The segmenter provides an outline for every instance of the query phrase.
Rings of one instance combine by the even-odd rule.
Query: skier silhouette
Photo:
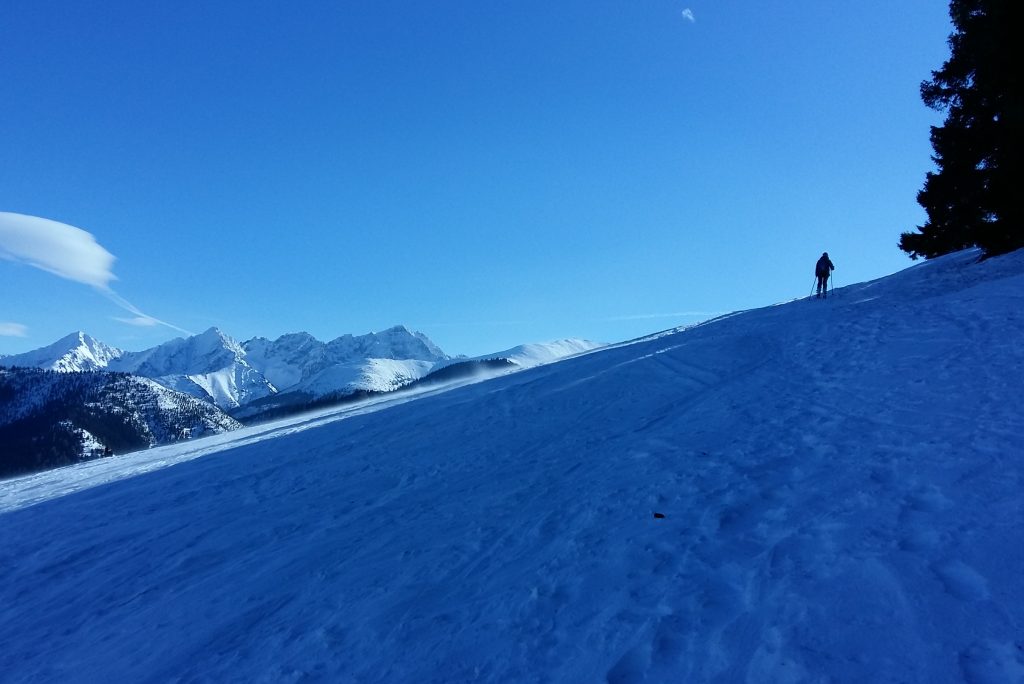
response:
[[[817,262],[815,269],[815,273],[817,280],[817,297],[822,298],[827,296],[827,284],[832,272],[835,268],[829,257],[828,253],[824,252]]]

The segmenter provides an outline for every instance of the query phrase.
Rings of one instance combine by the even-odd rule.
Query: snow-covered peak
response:
[[[273,340],[263,337],[256,337],[242,344],[248,352],[250,346],[256,345],[271,346],[277,348],[298,349],[311,344],[323,344],[309,333],[301,332],[303,333],[286,333],[277,339]]]
[[[448,359],[447,355],[425,335],[399,325],[379,332],[356,336],[347,334],[325,343],[306,332],[290,333],[273,340],[259,337],[247,341],[243,345],[248,363],[261,372],[280,390],[302,386],[304,390],[319,393],[339,390],[348,385],[351,377],[362,377],[372,365],[366,366],[368,360],[375,359],[417,362],[410,367],[429,369],[434,363]],[[393,382],[389,375],[386,385],[391,386]],[[418,377],[422,371],[418,370],[412,377]],[[380,383],[374,381],[369,384],[375,387]]]
[[[244,351],[241,344],[228,335],[224,333],[217,327],[212,327],[204,332],[194,337],[196,347],[206,347],[212,350],[222,348],[227,349],[235,353],[244,355]]]
[[[324,343],[306,332],[284,334],[275,340],[259,337],[248,340],[243,346],[249,363],[261,372],[279,389],[289,388],[310,375],[324,368]]]
[[[245,352],[241,345],[232,338],[214,327],[200,334],[186,338],[177,338],[142,352],[125,353],[113,369],[120,370],[150,377],[159,377],[164,375],[205,373],[218,370],[244,358]]]
[[[307,332],[286,333],[274,340],[263,337],[256,337],[244,342],[242,346],[248,356],[284,355],[288,356],[309,351],[315,349],[322,348],[323,343]]]
[[[346,362],[361,358],[400,359],[413,359],[427,361],[443,361],[449,357],[423,333],[411,331],[404,326],[398,325],[377,333],[372,332],[362,336],[344,335],[333,340],[326,345],[326,355],[334,363]]]
[[[83,331],[79,330],[69,334],[55,342],[54,345],[64,345],[71,347],[80,344],[86,343],[93,338]]]
[[[63,372],[91,371],[106,368],[109,364],[122,356],[124,352],[101,342],[81,331],[76,331],[45,347],[22,354],[11,355],[3,358],[2,363],[7,366],[35,367]]]
[[[165,386],[212,401],[222,408],[232,408],[242,403],[274,393],[276,389],[263,375],[251,367],[245,359],[246,353],[241,344],[217,328],[211,328],[201,334],[185,338],[178,338],[144,351],[124,354],[111,368],[155,379]]]

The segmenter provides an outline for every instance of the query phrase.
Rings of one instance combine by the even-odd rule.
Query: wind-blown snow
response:
[[[1024,375],[1024,255],[1024,251],[979,263],[972,251],[925,263],[889,278],[837,290],[829,301],[807,300],[747,312],[418,399],[394,399],[0,483],[0,645],[0,669],[6,681],[148,681],[651,682],[1016,682],[1024,676],[1021,642],[1024,568],[1024,424],[1018,398]]]

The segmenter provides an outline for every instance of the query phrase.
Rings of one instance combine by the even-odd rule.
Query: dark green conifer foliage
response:
[[[942,126],[930,129],[936,172],[929,172],[917,198],[929,219],[915,232],[902,233],[899,247],[914,257],[930,258],[972,246],[981,247],[988,256],[1008,252],[1024,246],[1019,181],[1022,163],[1022,132],[1024,125],[1020,72],[1014,40],[1022,30],[1020,0],[950,0],[950,15],[955,30],[949,38],[950,58],[921,85],[921,95],[925,105],[948,114]]]

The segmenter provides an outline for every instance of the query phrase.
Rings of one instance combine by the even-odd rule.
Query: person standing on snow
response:
[[[815,273],[817,280],[817,298],[827,297],[827,283],[835,267],[831,261],[827,252],[824,252],[817,262],[815,269]]]

